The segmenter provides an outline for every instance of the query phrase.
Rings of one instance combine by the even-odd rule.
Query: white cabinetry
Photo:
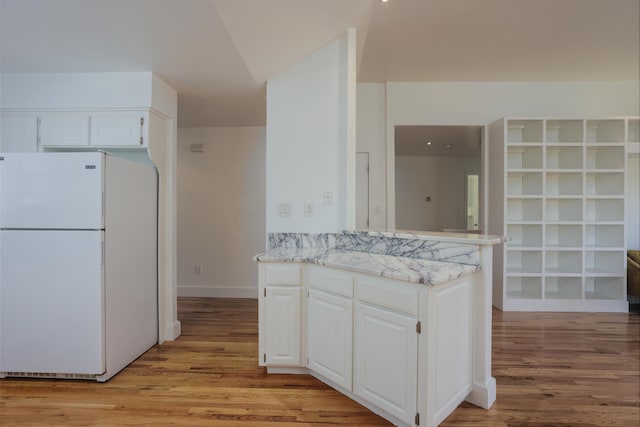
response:
[[[80,112],[35,112],[29,113],[5,111],[1,113],[2,124],[2,135],[0,141],[1,152],[25,152],[65,150],[71,149],[75,150],[104,148],[121,149],[142,148],[146,149],[148,145],[149,126],[150,112],[142,111],[102,111]]]
[[[419,294],[416,286],[396,282],[392,284],[385,280],[365,277],[356,277],[356,287],[354,372],[354,394],[366,399],[406,423],[413,423],[417,409],[418,337],[419,333],[418,308]]]
[[[313,372],[323,377],[348,391],[352,391],[353,307],[353,291],[352,276],[348,273],[322,267],[308,266],[308,273],[307,332],[307,367]]]
[[[39,115],[39,145],[43,147],[49,146],[52,147],[72,147],[89,145],[89,113],[45,113]]]
[[[144,145],[145,137],[145,114],[141,113],[124,113],[105,112],[101,113],[95,113],[91,115],[90,145],[94,146],[109,147],[121,147],[119,146],[139,147]]]
[[[38,152],[37,139],[37,115],[34,113],[23,113],[12,112],[8,113],[3,113],[0,117],[0,152]]]
[[[495,396],[494,380],[490,377],[490,360],[480,358],[477,340],[485,339],[487,331],[478,332],[473,323],[475,286],[481,285],[474,274],[436,286],[410,283],[321,266],[292,263],[259,263],[260,298],[259,303],[259,340],[260,364],[274,373],[310,373],[397,425],[406,426],[422,425],[435,426],[443,420],[465,399],[487,408],[493,403]],[[308,298],[300,298],[301,290]]]
[[[505,118],[490,126],[490,232],[508,236],[504,247],[498,247],[494,259],[494,305],[504,310],[596,311],[626,311],[624,212],[626,154],[630,140],[636,137],[638,118],[570,119]]]
[[[354,390],[355,394],[373,403],[406,423],[412,423],[416,414],[417,372],[417,347],[416,318],[379,307],[358,302],[355,309],[355,349]]]
[[[301,267],[297,264],[287,264],[275,263],[266,265],[261,264],[259,270],[260,293],[261,297],[259,301],[259,337],[260,365],[299,367],[303,366],[302,359],[301,326],[302,301],[301,280]]]

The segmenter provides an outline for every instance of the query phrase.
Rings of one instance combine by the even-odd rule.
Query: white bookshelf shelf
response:
[[[627,311],[625,272],[625,207],[626,161],[628,153],[640,142],[640,123],[637,117],[569,119],[545,118],[505,118],[490,125],[489,161],[490,165],[490,204],[494,210],[490,220],[490,233],[507,235],[507,243],[496,249],[494,267],[494,305],[504,310],[598,311]]]

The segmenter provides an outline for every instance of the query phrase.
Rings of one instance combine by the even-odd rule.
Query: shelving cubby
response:
[[[620,300],[626,297],[626,285],[623,277],[585,277],[584,294],[586,300]]]
[[[550,275],[566,274],[573,275],[582,275],[582,250],[545,250],[545,274]]]
[[[624,119],[592,119],[586,121],[587,143],[625,143],[625,123]]]
[[[543,120],[539,119],[525,119],[523,120],[509,120],[507,127],[506,141],[509,143],[543,143]]]
[[[494,305],[504,310],[567,311],[627,311],[625,272],[625,194],[627,159],[628,153],[640,151],[640,123],[637,117],[606,118],[504,118],[490,125],[489,164],[490,205],[489,232],[507,236],[507,242],[494,250]]]
[[[588,222],[620,222],[624,221],[624,198],[620,197],[616,198],[599,198],[595,199],[587,198],[585,201],[585,220]]]
[[[543,169],[543,153],[542,146],[511,145],[508,149],[508,156],[507,160],[508,168],[512,170],[531,169]]]
[[[624,248],[625,241],[624,232],[624,223],[618,224],[587,224],[585,227],[585,246],[588,250],[595,248]]]
[[[542,296],[542,278],[539,276],[522,276],[506,276],[506,293],[508,298],[519,299],[540,299]]]
[[[542,250],[530,250],[518,249],[516,250],[508,249],[507,266],[507,273],[512,273],[514,272],[528,274],[542,274]]]
[[[546,172],[546,189],[545,194],[552,196],[582,196],[583,192],[583,176],[582,172]]]
[[[541,248],[543,240],[543,229],[542,225],[522,224],[509,224],[507,227],[507,240],[506,245],[510,248]]]
[[[614,146],[589,146],[587,149],[586,163],[587,161],[587,170],[624,170],[625,164],[625,149],[624,145],[618,145]]]
[[[586,177],[586,196],[624,196],[625,175],[624,170],[617,172],[587,172]]]
[[[545,223],[566,222],[581,223],[583,219],[583,198],[551,198],[547,197],[545,201],[545,212],[544,219]]]
[[[507,179],[507,191],[509,196],[538,196],[542,195],[543,183],[543,176],[541,172],[509,172]]]
[[[543,219],[543,204],[541,198],[509,198],[507,201],[507,219],[508,223],[537,222],[542,223]]]
[[[624,251],[614,250],[616,251],[595,250],[585,252],[585,270],[586,274],[592,276],[596,275],[617,276],[623,277],[626,266],[624,260]]]
[[[583,131],[584,122],[581,120],[546,120],[545,129],[545,141],[550,144],[562,143],[563,144],[582,144],[584,140]]]
[[[545,299],[581,299],[583,294],[582,283],[582,277],[566,277],[546,276],[544,283],[544,291]]]
[[[582,225],[557,225],[547,224],[545,227],[545,239],[544,246],[551,248],[576,248],[581,249],[583,245],[583,229]]]
[[[546,146],[546,170],[553,170],[558,169],[581,170],[583,167],[583,150],[582,146],[560,146],[554,147]]]

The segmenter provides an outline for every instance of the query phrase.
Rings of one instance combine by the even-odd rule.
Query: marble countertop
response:
[[[303,249],[297,248],[272,248],[254,257],[257,262],[306,262],[361,273],[375,275],[386,278],[424,284],[436,285],[468,275],[480,270],[480,266],[447,262],[419,259],[396,256],[336,249],[310,248]]]
[[[429,240],[435,240],[443,242],[460,243],[480,245],[491,245],[503,243],[505,240],[504,236],[450,232],[422,231],[404,230],[379,230],[371,229],[369,230],[364,230],[344,231],[345,234],[351,234],[360,232],[364,232],[371,236],[382,236],[390,238]]]

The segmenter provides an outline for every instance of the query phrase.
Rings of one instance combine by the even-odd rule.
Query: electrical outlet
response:
[[[334,197],[334,193],[331,191],[323,191],[322,195],[323,205],[332,205],[333,203]]]
[[[305,203],[304,205],[304,209],[305,217],[313,217],[314,215],[314,207],[312,203]]]
[[[195,265],[194,268],[194,275],[199,276],[203,275],[202,274],[202,267],[199,265]]]

